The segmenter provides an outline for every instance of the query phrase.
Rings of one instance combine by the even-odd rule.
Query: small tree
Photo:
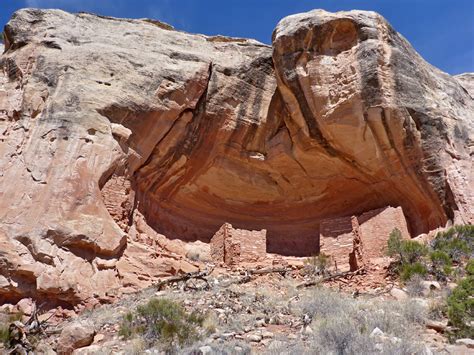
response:
[[[399,229],[396,228],[392,230],[393,231],[389,234],[389,238],[387,244],[387,255],[391,257],[395,257],[398,256],[401,261],[402,257],[402,253],[401,255],[402,245],[402,235]]]
[[[461,281],[448,298],[448,316],[450,321],[457,329],[454,334],[454,338],[474,338],[474,328],[471,324],[474,320],[474,275],[469,275]]]
[[[442,251],[449,255],[452,260],[458,262],[465,258],[472,258],[474,255],[474,226],[470,225],[457,225],[437,234],[431,245],[433,249]]]
[[[403,264],[410,263],[414,263],[418,261],[423,256],[427,254],[427,248],[423,245],[415,241],[411,240],[403,240],[400,230],[396,228],[390,233],[387,245],[387,254],[392,257],[398,257],[398,261]]]
[[[466,270],[467,274],[474,277],[474,259],[470,259],[467,264],[466,266]]]
[[[446,279],[446,276],[452,274],[452,261],[449,255],[443,251],[435,250],[430,253],[430,258],[432,267],[431,272],[435,275],[437,279],[442,280]]]
[[[407,263],[414,263],[419,261],[422,256],[426,255],[428,250],[427,249],[424,245],[412,240],[407,240],[402,242],[402,253],[403,261]]]
[[[416,275],[420,275],[420,277],[424,276],[426,275],[428,271],[425,265],[420,262],[417,262],[413,263],[405,263],[401,265],[400,273],[400,277],[403,281],[407,281],[411,279]]]

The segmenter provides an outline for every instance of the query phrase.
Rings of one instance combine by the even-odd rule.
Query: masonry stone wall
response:
[[[229,223],[225,223],[215,234],[211,240],[211,256],[214,261],[219,262],[223,262],[228,265],[236,265],[242,263],[249,263],[258,261],[264,259],[266,256],[266,230],[254,231],[233,228]]]
[[[379,257],[385,254],[388,238],[393,229],[396,228],[400,230],[403,238],[410,239],[410,236],[407,225],[406,220],[401,207],[386,207],[376,210],[370,211],[358,216],[362,241],[364,248],[364,256],[369,259]]]
[[[325,254],[331,257],[332,263],[336,262],[339,271],[345,271],[360,267],[362,262],[375,258],[384,256],[389,235],[394,228],[398,228],[401,232],[403,237],[409,240],[410,236],[405,218],[401,207],[388,207],[372,210],[355,217],[348,216],[328,219],[321,221],[320,228],[320,251]]]
[[[340,217],[338,218],[334,218],[323,220],[320,225],[320,252],[329,256],[331,256],[331,266],[336,266],[338,270],[345,271],[349,271],[349,255],[353,249],[353,245],[352,226],[350,217]]]
[[[225,224],[215,233],[210,242],[210,253],[211,259],[217,262],[224,262],[225,253],[224,248],[225,239],[228,234],[228,224]]]

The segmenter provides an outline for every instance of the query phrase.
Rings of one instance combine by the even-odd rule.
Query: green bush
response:
[[[442,251],[449,255],[451,259],[457,262],[461,261],[464,258],[472,258],[474,254],[474,226],[470,225],[457,225],[437,234],[431,245],[433,249]]]
[[[400,276],[402,280],[403,281],[407,281],[409,280],[415,275],[425,276],[426,275],[428,271],[425,265],[424,265],[420,262],[416,262],[414,263],[410,263],[402,264],[400,270]]]
[[[430,257],[432,268],[432,272],[436,277],[437,279],[441,280],[446,279],[446,277],[452,273],[452,261],[450,257],[446,252],[439,250],[435,250],[430,253]]]
[[[402,240],[401,232],[396,228],[390,233],[387,246],[387,254],[392,257],[398,257],[399,261],[403,264],[408,263],[414,263],[418,261],[423,256],[427,254],[428,250],[425,246],[415,241],[411,240]]]
[[[403,261],[409,263],[414,263],[419,261],[422,256],[426,255],[428,251],[425,245],[423,245],[415,241],[411,240],[407,240],[402,242],[402,249]]]
[[[10,340],[10,335],[9,328],[10,324],[16,321],[21,320],[23,313],[21,312],[17,312],[15,313],[0,313],[0,343],[2,343],[6,346],[8,346],[9,338]]]
[[[0,343],[2,343],[6,346],[9,340],[9,329],[8,324],[0,324]]]
[[[391,257],[399,257],[399,259],[402,259],[401,251],[402,247],[402,241],[403,241],[401,233],[399,229],[395,228],[396,229],[393,229],[389,236],[389,238],[387,244],[387,255]]]
[[[428,253],[428,248],[425,246],[415,241],[409,240],[403,240],[401,233],[396,227],[390,234],[387,244],[387,254],[392,257],[396,258],[397,269],[400,276],[403,281],[409,281],[414,275],[418,275],[422,276],[426,275],[428,271],[425,265],[421,261],[422,257]]]
[[[460,281],[460,282],[449,297],[447,302],[448,306],[448,317],[451,323],[456,329],[453,334],[453,338],[474,338],[474,328],[471,324],[474,320],[474,276],[470,275]]]
[[[474,258],[473,258],[469,260],[466,266],[466,271],[468,275],[473,276],[474,276]]]
[[[146,304],[138,307],[136,311],[128,313],[124,316],[120,327],[119,334],[127,338],[138,335],[142,335],[148,346],[160,343],[169,346],[176,342],[180,345],[190,344],[199,339],[201,335],[200,328],[206,318],[203,314],[196,312],[187,313],[185,309],[179,304],[173,301],[166,299],[152,299]]]
[[[405,284],[407,291],[409,295],[415,297],[422,296],[424,292],[425,288],[423,284],[424,280],[422,276],[418,274],[414,274]]]

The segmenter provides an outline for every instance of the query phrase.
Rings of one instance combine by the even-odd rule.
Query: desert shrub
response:
[[[399,308],[398,312],[400,313],[404,320],[404,322],[408,322],[411,324],[423,324],[427,317],[427,310],[415,300],[408,300],[403,302],[399,303]]]
[[[328,268],[330,263],[330,256],[327,255],[323,253],[320,253],[320,254],[307,258],[304,263],[305,263],[305,269],[307,273],[314,274],[326,274]]]
[[[432,264],[431,273],[439,280],[445,280],[447,276],[452,273],[452,261],[449,255],[445,252],[441,250],[435,250],[430,253],[431,266]]]
[[[474,277],[472,274],[461,280],[456,288],[452,292],[447,301],[448,309],[448,317],[451,323],[456,329],[452,335],[453,338],[474,338],[474,328],[471,324],[474,320]]]
[[[199,339],[203,333],[201,327],[206,318],[203,314],[196,312],[187,313],[185,309],[179,304],[173,301],[166,299],[152,299],[146,304],[138,307],[136,311],[128,313],[124,316],[120,327],[119,334],[127,338],[138,335],[143,337],[147,345],[151,345],[160,343],[169,346],[175,343],[180,345],[189,344]]]
[[[21,320],[23,313],[19,312],[14,313],[0,314],[0,343],[3,343],[7,347],[10,339],[10,335],[9,328],[10,324],[16,321]]]
[[[346,295],[320,287],[312,290],[303,296],[301,300],[302,312],[313,317],[310,326],[313,331],[313,336],[308,339],[310,345],[309,354],[371,354],[375,353],[394,354],[412,354],[419,352],[419,347],[413,337],[415,325],[424,323],[426,316],[426,312],[422,306],[414,300],[402,301],[391,301],[359,298],[355,299]],[[376,327],[382,330],[385,336],[379,337],[369,336]],[[396,344],[390,341],[394,339],[398,339]],[[289,354],[302,352],[283,352]]]
[[[426,318],[426,312],[420,304],[413,300],[401,301],[384,301],[374,302],[371,306],[358,316],[358,324],[366,324],[365,326],[370,333],[376,326],[385,333],[402,338],[406,338],[410,336],[410,328],[406,326],[408,325],[422,324]]]
[[[267,350],[262,354],[269,355],[276,355],[274,354],[283,355],[287,355],[298,354],[305,355],[314,354],[314,350],[312,353],[307,347],[302,339],[294,340],[290,339],[287,337],[280,334],[275,337],[277,338],[273,340],[265,350]]]
[[[397,305],[394,310],[384,307],[375,310],[375,305],[369,306],[363,317],[358,318],[356,313],[342,313],[337,317],[327,319],[319,325],[315,334],[312,353],[325,354],[372,354],[376,353],[391,354],[410,354],[417,353],[419,346],[409,339],[409,330],[407,325],[410,318],[406,318],[406,305]],[[385,335],[383,339],[369,336],[375,327],[381,329]],[[394,343],[391,339],[400,339]],[[395,309],[401,313],[394,312]],[[407,307],[411,310],[414,308]]]
[[[426,275],[428,271],[425,265],[420,262],[416,262],[414,263],[410,263],[402,264],[400,270],[400,277],[403,281],[407,281],[411,279],[415,275],[424,276]]]
[[[402,259],[401,251],[402,247],[402,241],[403,241],[401,232],[398,228],[394,228],[390,234],[389,233],[389,238],[387,244],[387,255],[391,257],[399,257],[399,259]]]
[[[314,290],[309,298],[305,298],[301,303],[302,313],[310,316],[314,319],[319,318],[329,318],[336,317],[341,312],[348,313],[353,306],[353,300],[342,294],[338,294],[333,291],[321,287]]]
[[[456,225],[442,232],[439,232],[431,243],[433,249],[445,252],[453,260],[457,262],[464,258],[472,258],[474,254],[474,226],[470,225]]]
[[[419,261],[421,257],[427,254],[427,247],[415,241],[411,240],[404,240],[406,241],[402,241],[402,249],[401,247],[402,261],[405,263],[415,263]]]
[[[445,319],[447,315],[447,307],[446,300],[442,299],[444,300],[434,300],[430,303],[428,311],[428,316],[430,319],[439,320]]]
[[[360,354],[375,353],[375,341],[370,338],[370,333],[364,329],[361,331],[361,325],[348,315],[342,314],[338,317],[326,319],[318,328],[316,336],[316,347],[318,353],[354,354]]]
[[[414,274],[406,283],[405,286],[409,295],[415,297],[422,296],[423,294],[424,289],[423,282],[424,281],[422,276],[418,274]]]
[[[428,271],[426,267],[423,263],[422,257],[428,253],[428,248],[424,245],[412,240],[403,240],[401,233],[396,227],[390,234],[387,244],[387,255],[396,258],[395,267],[403,281],[408,281],[415,275],[425,276]]]
[[[466,273],[471,276],[474,276],[474,258],[471,258],[468,262],[466,266]]]
[[[215,344],[217,343],[209,344],[197,343],[192,346],[181,349],[180,354],[191,355],[201,354],[202,352],[198,349],[201,347],[207,345],[211,347],[211,355],[251,355],[251,347],[246,343],[242,341],[229,341],[222,344]]]
[[[396,227],[390,234],[387,244],[387,253],[389,256],[398,258],[398,261],[403,264],[408,263],[414,263],[418,261],[423,256],[428,252],[427,247],[415,241],[411,240],[403,240],[401,233]]]
[[[4,323],[3,323],[1,324],[0,325],[0,343],[7,345],[7,344],[9,340],[9,329],[8,324]]]

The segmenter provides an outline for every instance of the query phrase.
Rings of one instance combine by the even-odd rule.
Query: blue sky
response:
[[[59,8],[73,12],[83,11],[118,17],[141,18],[145,17],[158,19],[171,24],[178,29],[196,33],[213,34],[255,38],[265,43],[270,43],[271,34],[277,22],[282,18],[288,15],[317,8],[333,11],[354,9],[371,10],[381,13],[395,28],[407,38],[421,55],[432,64],[451,74],[457,74],[465,72],[474,72],[474,0],[0,0],[0,25],[4,25],[15,10],[22,7]]]

